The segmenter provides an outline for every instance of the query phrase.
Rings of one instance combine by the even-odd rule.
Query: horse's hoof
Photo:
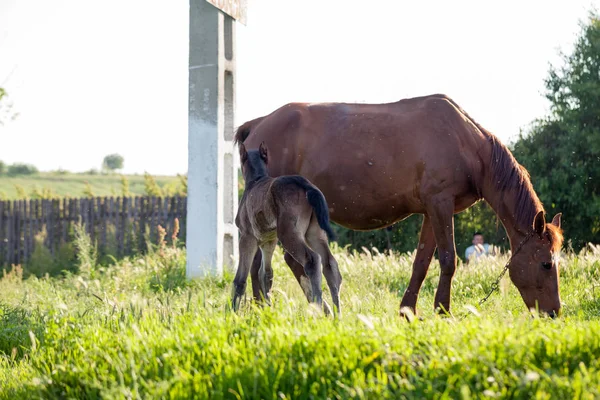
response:
[[[402,307],[400,310],[400,316],[402,317],[409,322],[413,322],[417,317],[416,312],[416,310],[410,307]]]
[[[444,309],[439,307],[434,310],[437,316],[444,318],[451,318],[452,316],[452,315],[449,310],[447,311]]]

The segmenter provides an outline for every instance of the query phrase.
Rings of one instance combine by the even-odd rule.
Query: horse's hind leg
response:
[[[322,262],[323,269],[323,273],[331,293],[332,299],[334,306],[334,310],[341,318],[341,309],[339,297],[342,281],[342,277],[335,259],[329,248],[328,242],[326,234],[319,226],[316,220],[313,220],[306,235],[309,246],[319,254]]]
[[[277,242],[275,239],[274,241],[265,243],[260,247],[262,255],[262,263],[258,273],[261,290],[265,300],[270,304],[270,293],[273,281],[273,271],[271,263],[274,250],[275,250]]]

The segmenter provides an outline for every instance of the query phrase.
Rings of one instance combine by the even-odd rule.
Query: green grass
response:
[[[92,192],[95,196],[118,196],[122,195],[121,184],[121,176],[116,174],[100,175],[67,173],[63,174],[50,172],[42,172],[42,173],[26,176],[20,176],[12,177],[4,176],[0,177],[0,196],[9,199],[19,198],[17,186],[22,187],[27,195],[31,196],[32,192],[37,189],[40,192],[45,189],[51,189],[52,193],[61,197],[86,197],[85,193],[87,182],[91,186]],[[144,175],[127,175],[131,195],[145,195]],[[175,176],[156,176],[155,179],[160,188],[170,185],[177,185],[179,182],[179,178]]]
[[[499,289],[481,309],[475,307],[507,259],[498,257],[483,265],[459,266],[453,286],[452,310],[456,317],[444,318],[434,315],[432,305],[440,268],[435,260],[418,301],[422,319],[409,323],[398,317],[399,300],[409,279],[413,255],[352,254],[333,246],[344,278],[342,293],[343,320],[338,321],[325,317],[308,305],[278,250],[275,255],[274,306],[260,309],[247,300],[237,315],[226,310],[233,273],[227,270],[224,279],[185,280],[185,251],[168,248],[162,252],[125,260],[111,267],[86,266],[80,273],[59,279],[22,279],[18,270],[8,274],[0,281],[0,399],[102,398],[107,399],[144,398],[286,399],[357,398],[453,398],[600,398],[600,248],[576,255],[564,255],[561,273],[561,292],[565,313],[557,320],[532,318],[507,276]]]

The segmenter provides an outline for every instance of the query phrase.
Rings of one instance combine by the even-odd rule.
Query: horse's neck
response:
[[[516,245],[515,241],[520,239],[530,231],[533,221],[517,220],[518,196],[519,191],[518,188],[512,188],[502,191],[497,190],[492,182],[485,184],[482,191],[483,197],[491,207],[499,218],[505,228],[510,239],[511,245]],[[530,202],[535,203],[533,197]]]

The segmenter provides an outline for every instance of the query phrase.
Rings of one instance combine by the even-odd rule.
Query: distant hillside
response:
[[[95,196],[119,196],[123,195],[122,186],[122,176],[117,174],[88,174],[45,172],[41,172],[31,175],[22,175],[13,177],[5,176],[0,176],[0,199],[12,199],[21,198],[23,192],[29,197],[33,198],[45,196],[50,191],[54,197],[79,197],[88,196],[90,192]],[[178,176],[152,176],[159,188],[166,194],[175,194],[179,192],[185,192],[184,182]],[[145,175],[127,175],[126,178],[128,182],[130,195],[146,195]]]

